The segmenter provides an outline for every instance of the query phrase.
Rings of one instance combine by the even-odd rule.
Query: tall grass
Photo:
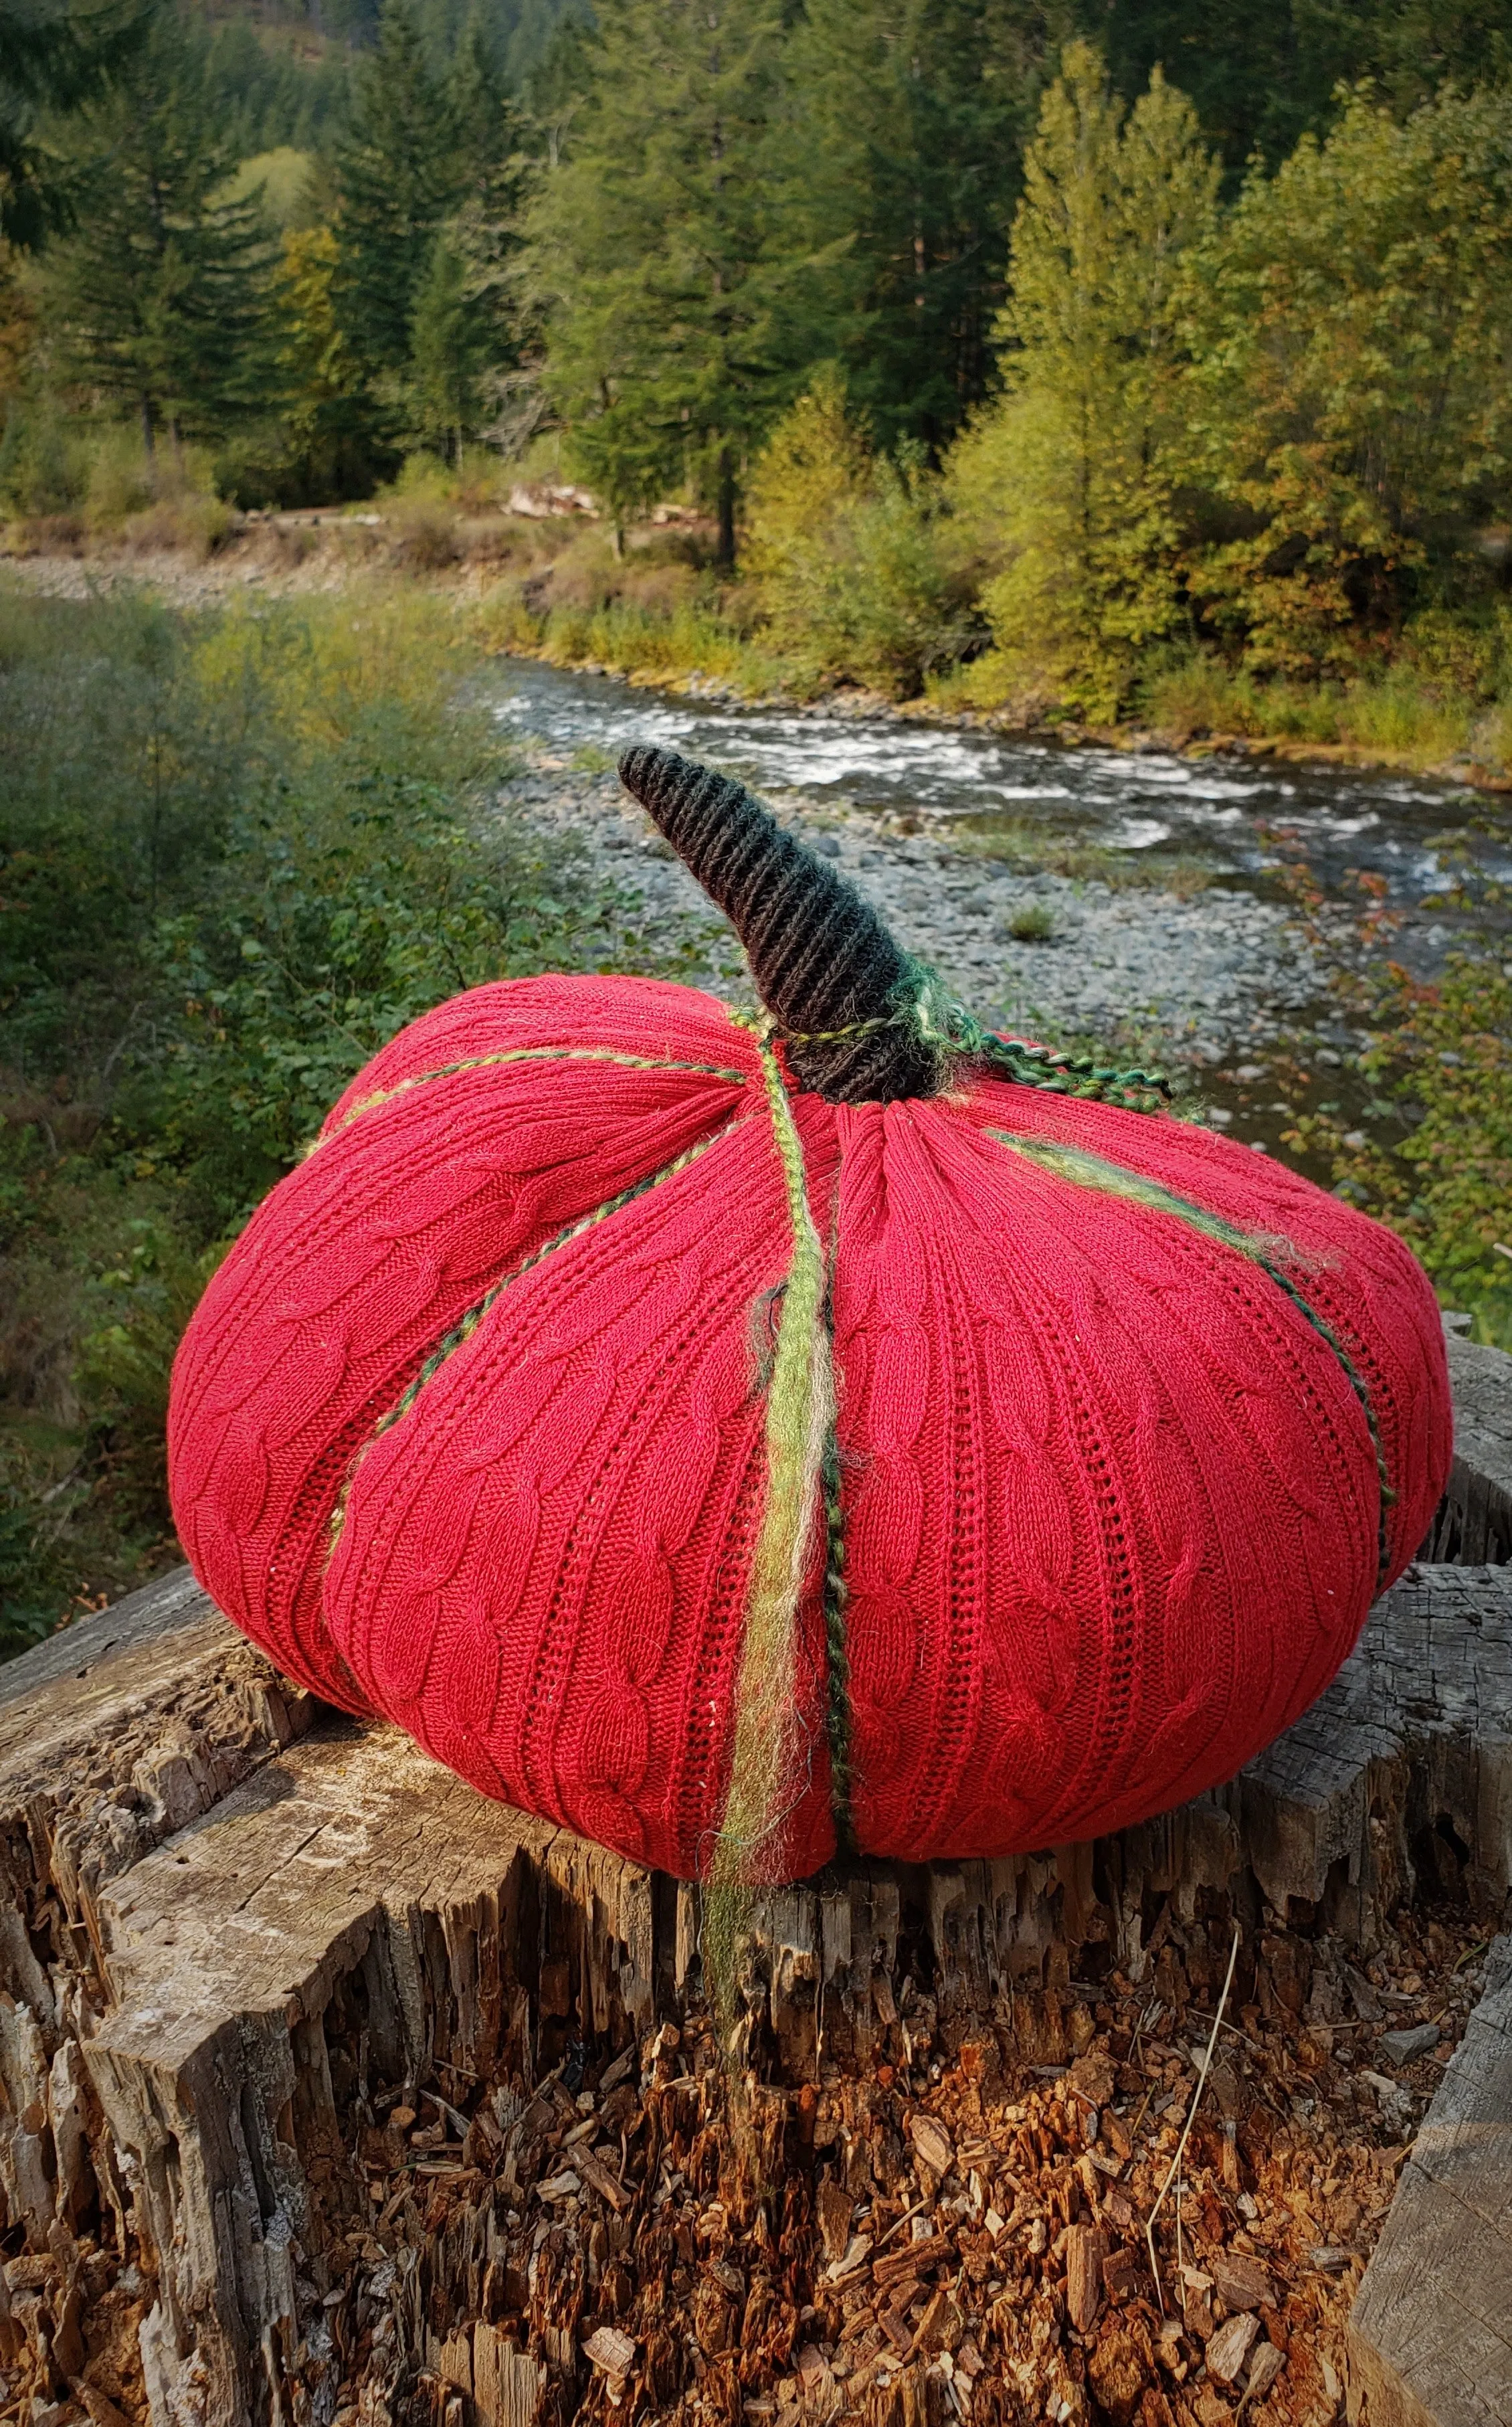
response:
[[[490,976],[598,964],[612,952],[614,899],[587,882],[569,851],[481,812],[509,758],[495,723],[460,697],[479,660],[449,608],[415,594],[343,597],[189,619],[133,597],[74,605],[0,589],[0,1652],[46,1630],[63,1613],[131,1584],[174,1555],[163,1490],[161,1422],[173,1344],[209,1268],[257,1200],[292,1161],[348,1077],[399,1026],[436,1001]]]

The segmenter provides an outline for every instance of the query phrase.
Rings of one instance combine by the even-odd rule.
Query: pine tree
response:
[[[448,247],[463,267],[465,315],[458,324],[459,340],[482,367],[480,376],[512,368],[521,359],[525,316],[519,282],[520,220],[528,171],[523,121],[498,68],[480,17],[475,10],[463,31],[446,90],[452,131],[456,204],[447,230]]]
[[[0,240],[24,250],[37,246],[49,229],[69,223],[71,196],[57,148],[45,141],[41,122],[45,112],[70,112],[99,97],[139,48],[148,31],[149,11],[119,0],[0,0]]]
[[[480,416],[484,375],[490,364],[489,332],[469,287],[468,266],[446,229],[435,239],[430,265],[418,290],[413,322],[409,389],[411,420],[416,436],[453,464],[459,462],[463,440],[477,429]]]
[[[793,41],[789,83],[793,99],[785,169],[817,255],[828,252],[824,329],[814,331],[815,351],[838,353],[849,391],[886,444],[907,433],[937,449],[985,391],[991,369],[991,331],[1002,300],[1008,236],[1019,184],[1018,162],[1042,75],[1045,11],[1016,0],[810,0]]]
[[[793,392],[796,294],[805,273],[773,178],[770,131],[781,87],[781,0],[605,0],[598,15],[593,84],[560,162],[545,174],[530,220],[532,282],[550,320],[545,388],[569,425],[574,459],[620,525],[663,483],[692,480],[717,509],[722,560],[733,561],[737,499],[744,457]]]
[[[335,292],[337,317],[348,344],[367,378],[401,379],[407,368],[415,300],[431,257],[437,233],[456,202],[456,174],[451,154],[451,124],[443,90],[432,76],[408,0],[385,0],[376,47],[359,68],[350,126],[337,152],[335,169],[341,262]]]
[[[1172,628],[1179,608],[1180,530],[1174,499],[1182,463],[1183,263],[1214,223],[1218,167],[1205,150],[1192,106],[1158,74],[1128,117],[1109,89],[1098,54],[1081,42],[1068,46],[1025,158],[1025,186],[1012,234],[1011,299],[1000,318],[1002,398],[960,445],[952,468],[956,500],[1001,567],[982,597],[1000,650],[1035,663],[1100,716],[1113,714],[1136,648]]]
[[[1211,0],[1084,0],[1079,12],[1083,29],[1102,45],[1115,88],[1129,97],[1143,88],[1155,65],[1164,65],[1191,97],[1209,140],[1218,145],[1236,183],[1256,151],[1274,167],[1309,129],[1323,134],[1332,117],[1337,87],[1371,77],[1398,114],[1405,114],[1451,79],[1462,85],[1506,76],[1512,66],[1512,0],[1471,0],[1471,5],[1445,5],[1445,0],[1350,0],[1347,6],[1314,0],[1248,0],[1243,8],[1216,8]]]
[[[267,375],[260,333],[268,249],[255,199],[227,200],[223,190],[236,160],[209,106],[203,73],[203,51],[171,8],[157,13],[148,39],[104,98],[83,111],[73,128],[73,172],[79,196],[75,231],[48,256],[45,286],[65,366],[74,376],[138,412],[149,453],[161,426],[173,437],[215,433],[256,403]]]

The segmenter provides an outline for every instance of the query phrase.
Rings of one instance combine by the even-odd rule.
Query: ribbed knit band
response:
[[[782,828],[743,786],[667,751],[648,747],[627,750],[619,765],[620,779],[642,804],[702,887],[729,919],[745,949],[759,997],[789,1037],[789,1057],[802,1086],[834,1102],[928,1098],[938,1091],[940,1062],[903,1023],[892,1023],[896,991],[908,973],[908,960],[872,909],[835,870]],[[863,1035],[813,1040],[878,1022],[886,1023]]]

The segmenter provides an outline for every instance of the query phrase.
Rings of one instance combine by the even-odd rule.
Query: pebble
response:
[[[1436,2048],[1441,2033],[1437,2024],[1430,2022],[1419,2026],[1382,2033],[1379,2044],[1381,2052],[1391,2064],[1399,2066],[1406,2064]]]

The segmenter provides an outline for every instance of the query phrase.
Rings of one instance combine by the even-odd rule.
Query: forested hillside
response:
[[[744,607],[834,676],[907,691],[956,665],[975,704],[1053,701],[1105,718],[1126,708],[1152,648],[1206,645],[1244,677],[1317,679],[1454,658],[1455,683],[1490,697],[1499,683],[1512,229],[1504,85],[1512,8],[1260,6],[1229,23],[1192,5],[1033,6],[1019,0],[602,0],[596,13],[547,0],[329,0],[227,17],[153,0],[9,0],[6,58],[0,501],[17,520],[107,529],[154,509],[211,545],[234,509],[356,499],[389,482],[486,499],[543,467],[591,491],[614,539],[668,497],[708,513],[717,575],[745,557],[757,584]]]

